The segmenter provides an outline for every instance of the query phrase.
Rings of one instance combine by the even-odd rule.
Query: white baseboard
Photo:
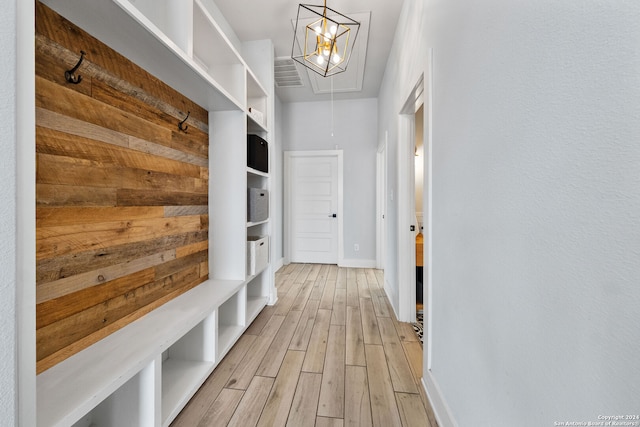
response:
[[[376,260],[353,259],[344,259],[338,263],[339,267],[358,268],[376,268],[377,264]]]
[[[447,404],[433,375],[430,371],[423,372],[422,383],[432,407],[437,422],[440,427],[458,427],[458,426]]]
[[[280,258],[273,263],[273,271],[274,273],[284,266],[284,258]]]

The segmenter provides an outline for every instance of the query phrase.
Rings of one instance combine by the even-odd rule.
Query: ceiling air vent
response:
[[[294,60],[288,57],[275,58],[275,82],[277,87],[303,87],[304,85],[296,66]]]

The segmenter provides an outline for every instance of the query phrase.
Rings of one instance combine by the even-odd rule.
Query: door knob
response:
[[[331,217],[336,218],[337,216],[337,214],[333,213],[334,214],[329,214],[328,217]]]

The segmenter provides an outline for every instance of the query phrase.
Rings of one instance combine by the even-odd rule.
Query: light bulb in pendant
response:
[[[317,25],[314,29],[314,30],[317,35],[321,35],[322,33],[322,29],[320,25]]]
[[[323,65],[324,61],[324,57],[319,55],[316,60],[317,64],[319,65]]]
[[[332,57],[332,61],[334,64],[338,64],[339,63],[341,59],[340,55],[336,53]]]
[[[330,32],[334,37],[337,32],[337,27],[336,25],[332,25],[330,29]]]

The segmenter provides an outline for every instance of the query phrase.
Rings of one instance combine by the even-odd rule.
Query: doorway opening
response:
[[[418,291],[418,274],[417,240],[422,237],[417,213],[422,211],[422,207],[416,208],[416,176],[416,161],[424,161],[424,156],[417,156],[417,139],[422,143],[423,125],[422,118],[424,114],[423,103],[424,84],[422,75],[407,98],[399,116],[398,167],[398,179],[399,183],[398,192],[398,260],[399,306],[399,320],[412,323],[416,322],[418,296],[423,293],[422,280]],[[416,121],[420,126],[420,132],[418,132]],[[421,116],[416,120],[417,115]]]
[[[414,206],[416,218],[416,240],[415,244],[416,252],[416,321],[419,325],[423,325],[424,303],[424,225],[423,217],[424,171],[424,104],[420,104],[414,115],[415,133],[414,156],[415,200]]]

